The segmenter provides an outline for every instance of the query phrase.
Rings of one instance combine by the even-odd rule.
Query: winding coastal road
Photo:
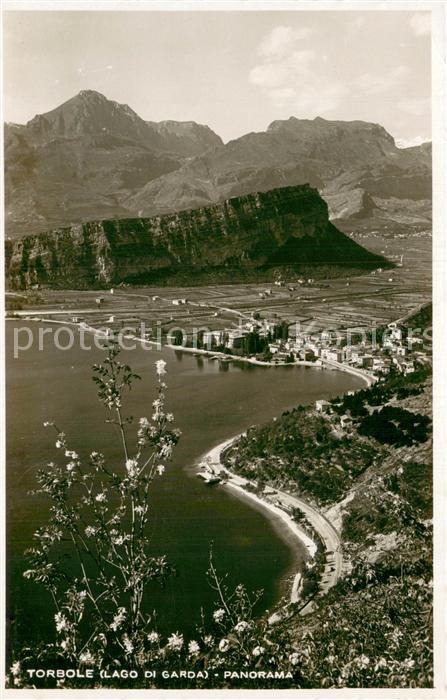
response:
[[[343,561],[340,535],[323,513],[315,508],[305,501],[280,490],[274,489],[279,498],[279,505],[296,508],[303,512],[309,522],[318,534],[323,542],[326,555],[326,564],[320,582],[320,595],[325,595],[329,589],[336,584],[342,573],[343,565]],[[301,610],[301,614],[304,614],[312,609],[312,603],[310,602]]]
[[[341,540],[339,533],[321,511],[300,498],[269,486],[269,493],[268,500],[246,491],[247,485],[255,486],[253,482],[230,471],[223,466],[222,456],[225,450],[242,436],[238,435],[212,448],[205,457],[204,461],[210,469],[216,473],[224,471],[228,477],[227,484],[245,492],[274,513],[278,514],[278,509],[286,516],[289,525],[301,539],[312,556],[314,556],[316,549],[308,535],[293,520],[288,512],[292,507],[300,510],[317,533],[323,542],[326,555],[326,563],[320,584],[320,595],[325,595],[329,589],[336,584],[342,573],[343,563]],[[301,615],[311,611],[313,606],[311,601],[301,610]]]

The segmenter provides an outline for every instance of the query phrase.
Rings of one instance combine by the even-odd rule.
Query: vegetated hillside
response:
[[[204,206],[253,192],[308,183],[318,188],[329,204],[331,219],[352,222],[364,221],[379,225],[427,225],[431,219],[431,144],[400,150],[393,138],[381,125],[359,121],[302,120],[294,117],[273,122],[266,131],[247,134],[224,145],[221,140],[209,127],[191,122],[162,121],[158,123],[144,120],[129,107],[115,102],[92,90],[85,90],[44,115],[37,115],[25,125],[8,124],[5,128],[6,235],[15,237],[94,219],[151,216]]]
[[[254,275],[270,279],[278,267],[300,270],[301,266],[328,269],[367,269],[388,264],[386,260],[367,251],[335,228],[328,220],[327,206],[315,189],[306,185],[286,188],[235,198],[214,206],[154,218],[95,221],[21,239],[7,246],[8,280],[12,288],[27,288],[37,284],[42,285],[75,288],[99,287],[122,282],[149,283],[172,281],[197,284],[211,276],[234,281]]]
[[[50,112],[36,116],[25,125],[5,124],[5,170],[6,226],[7,234],[13,237],[54,227],[99,218],[126,216],[130,213],[123,199],[146,184],[152,179],[178,168],[186,159],[222,144],[222,140],[207,127],[193,122],[145,122],[129,107],[107,99],[101,94],[91,90],[85,90]]]
[[[336,413],[327,417],[316,416],[312,408],[301,407],[260,428],[253,428],[225,457],[230,468],[260,482],[278,485],[320,506],[329,520],[341,531],[345,574],[323,598],[315,597],[316,609],[304,617],[298,615],[287,621],[289,638],[302,669],[302,687],[428,687],[433,683],[432,658],[432,510],[431,375],[427,368],[406,376],[392,375],[383,382],[352,396],[341,397],[332,402]],[[396,431],[365,435],[358,428],[371,411],[381,411],[393,407]],[[337,415],[351,411],[354,421],[354,429],[342,435],[337,426]],[[425,429],[408,431],[405,426],[411,420]]]

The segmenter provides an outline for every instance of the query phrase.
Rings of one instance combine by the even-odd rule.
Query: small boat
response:
[[[204,471],[197,473],[198,478],[200,478],[208,485],[214,485],[221,482],[221,478],[212,473]]]
[[[215,485],[221,482],[221,481],[220,477],[211,477],[205,481],[206,484],[210,486]]]

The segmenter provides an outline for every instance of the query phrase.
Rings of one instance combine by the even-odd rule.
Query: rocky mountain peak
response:
[[[84,89],[86,90],[81,90],[78,94],[74,99],[78,98],[91,99],[98,100],[103,102],[108,101],[106,97],[101,93],[97,91],[89,89]]]
[[[93,90],[83,90],[76,95],[58,107],[46,113],[36,116],[26,124],[27,128],[33,137],[38,140],[48,140],[49,138],[62,137],[66,138],[75,137],[85,134],[99,133],[105,131],[126,137],[141,139],[145,136],[146,126],[144,121],[132,110],[126,105],[122,105],[117,102],[109,100],[102,94]]]
[[[192,121],[145,121],[127,105],[110,100],[96,90],[83,90],[51,111],[36,116],[24,126],[10,125],[5,128],[5,182],[8,233],[14,237],[56,226],[102,217],[149,216],[200,207],[240,195],[308,182],[319,190],[328,201],[334,220],[347,213],[357,222],[360,215],[375,227],[378,216],[400,226],[402,221],[408,222],[408,200],[415,202],[411,219],[416,225],[430,223],[431,171],[430,144],[404,149],[397,147],[392,136],[379,124],[356,120],[301,119],[295,116],[272,122],[266,131],[246,134],[225,144],[209,127]]]

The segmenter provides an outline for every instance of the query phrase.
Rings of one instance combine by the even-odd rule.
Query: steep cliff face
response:
[[[348,238],[329,223],[327,206],[316,190],[307,185],[300,185],[234,198],[217,205],[174,214],[143,219],[105,220],[76,225],[16,241],[9,252],[8,281],[13,288],[25,288],[37,284],[58,287],[86,288],[105,286],[125,281],[150,283],[180,273],[194,284],[194,276],[207,271],[227,271],[236,275],[246,269],[266,269],[270,266],[326,264],[356,267],[382,265],[384,259],[376,257]]]

